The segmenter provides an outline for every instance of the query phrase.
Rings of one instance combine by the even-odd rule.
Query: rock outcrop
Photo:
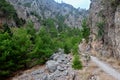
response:
[[[104,51],[106,55],[110,57],[110,56],[114,57],[118,59],[120,59],[120,1],[118,0],[91,0],[92,4],[91,2],[90,10],[89,19],[89,23],[91,30],[91,35],[94,35],[98,40],[99,41],[101,40],[102,42],[101,43],[103,44],[102,48],[103,48],[102,52],[99,53],[104,53]],[[94,39],[93,42],[95,39],[94,37]]]
[[[81,9],[76,9],[72,6],[64,3],[58,3],[53,0],[6,0],[9,1],[13,6],[14,4],[15,9],[16,9],[18,14],[20,18],[27,20],[31,20],[30,19],[35,23],[37,28],[42,24],[38,23],[40,22],[39,19],[41,19],[43,20],[48,18],[52,18],[57,22],[59,22],[60,19],[62,21],[70,27],[81,27],[82,18],[83,19],[88,15],[88,11],[83,9],[79,10]],[[39,18],[38,17],[39,15]],[[57,23],[56,24],[57,26]]]
[[[11,80],[80,80],[76,78],[78,77],[76,76],[78,76],[76,71],[72,69],[71,64],[72,58],[70,54],[69,55],[65,54],[64,54],[63,50],[60,50],[60,51],[54,54],[49,58],[51,59],[47,61],[45,67],[31,71],[25,73],[25,72],[21,75],[17,77],[15,77]]]

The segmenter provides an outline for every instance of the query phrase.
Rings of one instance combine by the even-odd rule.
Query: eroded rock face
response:
[[[6,0],[9,1],[13,6],[14,4],[14,6],[17,11],[19,17],[24,19],[27,20],[31,19],[33,22],[37,24],[36,26],[37,28],[41,26],[40,25],[38,18],[34,15],[30,13],[34,13],[40,16],[43,20],[48,18],[52,18],[57,21],[60,21],[58,20],[60,19],[64,19],[60,16],[62,16],[66,18],[63,20],[62,21],[66,24],[71,27],[81,27],[82,18],[83,20],[84,18],[84,17],[88,16],[88,11],[86,10],[79,9],[81,10],[76,9],[70,5],[63,3],[60,4],[56,2],[53,0]],[[59,19],[58,18],[59,16]]]
[[[113,57],[117,58],[120,57],[120,44],[119,46],[120,38],[119,40],[120,36],[120,32],[119,34],[120,26],[120,8],[119,4],[120,6],[120,1],[118,0],[112,0],[114,1],[109,0],[105,1],[107,0],[91,0],[92,2],[90,7],[89,22],[91,30],[92,36],[93,34],[97,37],[99,30],[97,24],[97,23],[104,22],[103,28],[102,29],[104,30],[104,34],[101,39],[103,41],[103,45],[104,51],[108,51],[107,52],[106,54]]]
[[[118,54],[118,58],[120,58],[120,5],[119,5],[116,10],[115,15],[115,41],[116,45],[115,43],[115,47],[116,57]]]
[[[64,52],[61,48],[59,51],[51,56],[50,60],[47,61],[45,67],[46,65],[46,67],[39,69],[26,73],[25,73],[21,75],[16,78],[13,78],[13,80],[79,80],[81,79],[77,79],[76,74],[77,76],[77,72],[76,71],[72,69],[71,65],[72,63],[71,64],[72,59],[71,55],[64,54]]]

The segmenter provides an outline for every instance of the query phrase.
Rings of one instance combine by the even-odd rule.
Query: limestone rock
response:
[[[89,19],[88,19],[91,32],[91,35],[95,35],[97,37],[95,38],[99,40],[97,34],[98,36],[98,33],[100,30],[97,26],[98,23],[103,22],[104,24],[102,25],[102,29],[104,30],[103,34],[100,40],[104,41],[103,42],[103,47],[105,51],[109,51],[104,53],[107,55],[110,55],[112,57],[116,57],[114,58],[120,59],[120,44],[119,46],[120,40],[120,1],[118,0],[110,1],[112,0],[91,0],[91,4],[90,8]],[[105,52],[101,53],[102,54]]]
[[[24,19],[27,20],[31,19],[35,24],[35,27],[37,31],[40,26],[41,25],[39,20],[36,15],[36,14],[40,16],[42,18],[40,19],[45,19],[52,18],[57,21],[59,21],[59,19],[57,17],[61,18],[61,16],[65,17],[64,23],[71,27],[81,27],[82,19],[84,19],[84,17],[88,16],[88,10],[82,9],[77,9],[70,5],[63,3],[60,4],[56,2],[53,0],[6,0],[9,1],[13,6],[14,4],[14,6],[17,11],[19,17]],[[35,15],[31,13],[33,13],[34,11]],[[55,23],[55,24],[59,25],[56,23]]]
[[[58,64],[58,63],[52,60],[48,61],[47,60],[46,66],[49,71],[52,72],[56,71]]]

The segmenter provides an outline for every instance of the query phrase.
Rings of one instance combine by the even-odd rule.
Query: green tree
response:
[[[44,62],[48,60],[48,59],[52,54],[55,48],[54,43],[53,45],[53,40],[51,38],[49,34],[45,29],[45,28],[42,27],[40,30],[40,32],[36,35],[35,44],[32,52],[31,53],[31,58],[37,58],[39,63],[40,64],[46,63]]]
[[[1,0],[0,3],[0,12],[1,10],[3,14],[0,16],[3,16],[9,18],[13,17],[14,13],[15,15],[15,10],[13,6],[11,5],[10,4],[10,3],[5,0]]]
[[[67,39],[65,43],[64,44],[64,50],[66,54],[69,54],[71,52],[72,46],[70,38],[68,41]]]
[[[15,64],[19,65],[17,67],[19,68],[17,69],[27,67],[26,62],[27,64],[28,58],[28,56],[27,56],[30,51],[31,51],[30,47],[31,47],[30,35],[28,34],[26,29],[24,28],[14,28],[13,31],[13,35],[12,40],[14,43],[13,42],[14,50],[13,49],[14,53],[12,54],[14,54],[14,58]]]
[[[8,32],[2,33],[0,35],[0,65],[3,65],[1,66],[0,67],[0,77],[5,76],[7,76],[12,73],[12,72],[22,68],[26,68],[27,67],[26,63],[27,64],[29,59],[28,54],[30,52],[30,48],[31,44],[30,37],[27,33],[27,31],[23,28],[13,28],[12,31],[13,35],[11,37]]]
[[[11,58],[12,52],[12,43],[13,43],[11,39],[11,38],[7,32],[6,32],[2,34],[0,34],[0,66],[1,64],[0,69],[0,77],[3,76],[8,76],[11,72],[11,70],[14,70],[14,65],[15,67],[13,60],[11,59],[12,57]]]
[[[82,27],[83,29],[82,30],[83,38],[86,39],[87,43],[89,38],[90,32],[90,30],[87,24],[86,19],[84,19],[82,23]]]
[[[27,34],[29,34],[31,36],[30,39],[34,45],[35,42],[36,34],[36,29],[35,31],[34,25],[32,21],[28,21],[26,25]]]

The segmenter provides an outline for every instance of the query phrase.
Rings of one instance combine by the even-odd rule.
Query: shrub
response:
[[[82,62],[80,60],[79,55],[75,54],[74,57],[72,67],[75,69],[82,69],[83,65],[82,67]]]

